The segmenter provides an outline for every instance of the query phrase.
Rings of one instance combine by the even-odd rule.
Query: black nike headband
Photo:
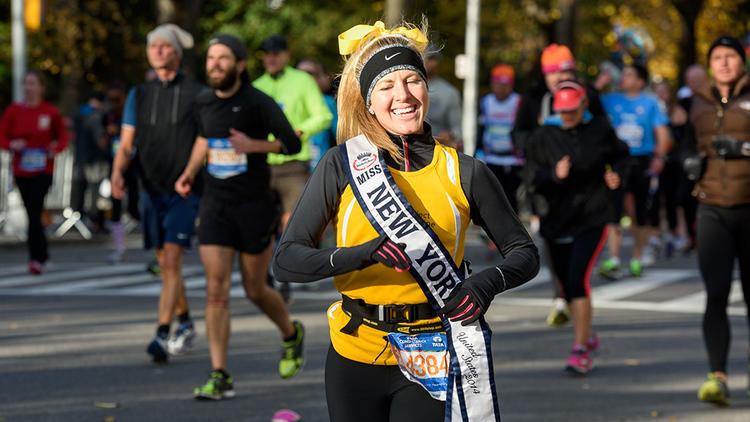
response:
[[[400,45],[389,45],[376,50],[367,60],[363,66],[358,78],[362,97],[365,101],[365,105],[369,108],[370,98],[374,87],[378,81],[388,74],[400,70],[412,70],[418,73],[426,83],[427,82],[426,73],[421,55],[411,48]]]

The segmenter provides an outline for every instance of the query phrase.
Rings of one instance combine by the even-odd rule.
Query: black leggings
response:
[[[697,223],[697,244],[699,265],[707,293],[707,300],[703,323],[704,340],[708,353],[711,372],[726,372],[727,361],[730,339],[730,326],[727,314],[727,307],[735,261],[739,260],[740,276],[747,312],[748,324],[750,328],[750,204],[732,208],[725,208],[701,203],[698,208]]]
[[[131,219],[140,220],[139,201],[139,195],[138,184],[135,165],[131,165],[124,174],[125,184],[127,188],[127,211]],[[119,200],[112,197],[112,212],[111,221],[118,222],[121,220],[122,212],[122,200]]]
[[[585,230],[568,241],[563,242],[552,240],[546,242],[549,248],[549,254],[554,272],[559,280],[563,295],[567,302],[578,297],[590,297],[590,281],[592,270],[607,237],[607,226]]]
[[[406,379],[397,366],[370,365],[343,358],[330,346],[327,358],[325,372],[325,386],[330,422],[410,422],[414,421],[435,422],[443,422],[445,413],[445,402],[433,399],[424,388]]]
[[[28,233],[27,242],[30,260],[45,263],[48,259],[48,249],[47,240],[41,218],[45,197],[52,183],[52,175],[46,174],[42,174],[29,177],[16,177],[15,182],[20,192],[26,211],[28,219]]]
[[[687,231],[690,238],[694,240],[695,234],[695,225],[696,200],[691,194],[694,183],[687,179],[682,169],[681,164],[677,161],[671,160],[666,163],[663,171],[660,176],[659,190],[665,199],[665,212],[669,229],[673,231],[678,227],[677,208],[682,206],[685,217]]]

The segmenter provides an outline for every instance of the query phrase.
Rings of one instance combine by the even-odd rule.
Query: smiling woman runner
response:
[[[425,119],[429,102],[422,52],[428,41],[418,28],[386,30],[381,21],[372,26],[358,25],[339,35],[340,53],[349,56],[343,71],[339,93],[338,147],[328,151],[319,163],[298,202],[277,251],[273,272],[280,281],[309,282],[334,275],[334,283],[343,298],[328,309],[331,341],[325,372],[327,402],[331,421],[433,421],[454,420],[483,421],[500,420],[490,350],[490,329],[483,317],[495,295],[530,280],[538,272],[538,251],[512,210],[498,181],[483,163],[436,142]],[[505,258],[502,263],[470,276],[463,261],[466,230],[471,220],[485,229]],[[317,249],[318,242],[328,222],[332,220],[338,241],[335,248]]]

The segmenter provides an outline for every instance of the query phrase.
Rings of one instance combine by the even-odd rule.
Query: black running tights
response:
[[[325,385],[328,409],[331,422],[411,422],[415,421],[426,422],[440,422],[444,421],[445,402],[433,399],[424,388],[407,380],[397,366],[370,365],[343,358],[330,346],[327,358],[325,372]]]
[[[41,216],[44,206],[45,197],[52,183],[52,175],[46,174],[40,174],[35,176],[25,177],[16,177],[15,182],[20,192],[26,211],[28,219],[28,231],[27,242],[30,260],[37,261],[44,264],[48,259],[48,243],[45,233],[45,229],[41,220]]]
[[[703,321],[703,335],[709,358],[710,370],[714,372],[726,372],[728,354],[730,339],[730,326],[727,314],[727,308],[735,262],[739,260],[740,276],[747,312],[748,324],[750,328],[750,205],[728,208],[702,204],[698,206],[697,225],[697,244],[699,265],[707,295],[706,309]]]

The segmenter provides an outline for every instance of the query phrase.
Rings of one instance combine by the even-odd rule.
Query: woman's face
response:
[[[27,74],[24,79],[23,84],[23,90],[24,98],[28,101],[37,101],[42,97],[43,87],[38,77],[34,74]]]
[[[374,113],[379,123],[390,133],[398,135],[405,135],[423,132],[423,123],[429,107],[429,96],[426,83],[416,71],[410,70],[398,70],[387,75],[376,83],[370,98],[370,108]]]

